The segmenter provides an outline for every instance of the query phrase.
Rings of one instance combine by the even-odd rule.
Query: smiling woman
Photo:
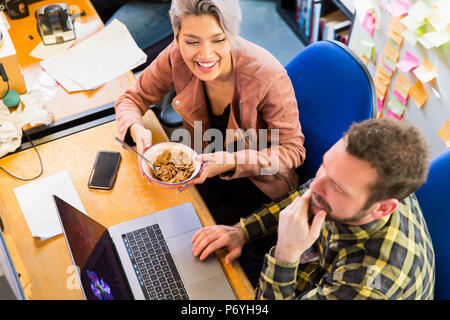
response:
[[[125,92],[115,104],[119,134],[130,144],[136,143],[139,152],[144,152],[151,140],[151,132],[143,127],[142,114],[148,110],[148,106],[156,103],[174,87],[176,92],[172,106],[183,119],[184,127],[189,134],[191,145],[206,165],[198,176],[180,187],[181,191],[195,184],[218,224],[234,224],[258,208],[263,204],[283,195],[298,185],[298,178],[294,169],[303,163],[305,155],[296,98],[290,80],[283,66],[266,50],[238,36],[241,12],[238,0],[173,0],[169,11],[174,32],[174,41],[141,74],[136,84]],[[202,139],[206,130],[214,130],[221,135],[221,143],[214,143],[215,148],[205,148],[210,145]],[[256,141],[246,135],[242,133],[254,132]],[[259,135],[261,131],[272,133],[268,135]]]

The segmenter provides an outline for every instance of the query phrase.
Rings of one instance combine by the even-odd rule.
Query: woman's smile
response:
[[[217,65],[218,63],[218,61],[213,61],[205,62],[195,61],[195,64],[197,68],[200,72],[207,73],[212,72]]]

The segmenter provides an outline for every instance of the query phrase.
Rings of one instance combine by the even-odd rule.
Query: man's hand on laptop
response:
[[[238,222],[235,226],[217,225],[202,228],[195,233],[191,240],[193,244],[192,249],[194,256],[199,256],[199,260],[204,260],[208,255],[221,248],[226,247],[229,253],[225,256],[225,263],[228,264],[241,255],[242,249],[246,241],[245,236]]]

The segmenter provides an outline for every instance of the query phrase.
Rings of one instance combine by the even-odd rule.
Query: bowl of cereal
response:
[[[145,160],[141,158],[140,165],[145,177],[148,181],[162,186],[166,188],[177,188],[195,178],[200,173],[202,166],[202,162],[197,159],[197,153],[192,149],[180,143],[172,142],[162,142],[151,146],[151,147],[144,152],[143,156],[151,162],[155,171],[149,166]]]

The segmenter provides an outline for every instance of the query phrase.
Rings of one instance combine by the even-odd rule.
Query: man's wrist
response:
[[[298,253],[299,252],[290,252],[281,247],[277,245],[275,248],[273,257],[283,262],[288,263],[294,263],[298,262],[302,252]]]
[[[239,222],[232,226],[237,229],[237,231],[242,244],[245,244],[247,241],[244,231],[241,226],[240,222]]]

